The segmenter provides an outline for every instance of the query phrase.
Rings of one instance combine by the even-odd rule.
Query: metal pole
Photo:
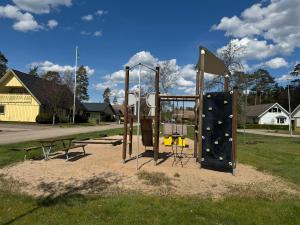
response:
[[[75,66],[75,70],[74,85],[74,94],[73,109],[73,124],[75,124],[75,120],[76,108],[76,96],[77,80],[77,73],[78,57],[78,46],[76,46],[76,53]]]
[[[290,97],[290,93],[289,82],[288,85],[288,97],[289,111],[289,132],[292,137],[292,133],[291,118],[291,108]]]
[[[200,53],[201,55],[200,69],[199,88],[199,103],[198,122],[198,161],[200,165],[200,169],[201,168],[202,158],[202,136],[203,120],[202,116],[203,112],[203,101],[204,83],[204,76],[205,54],[205,50],[203,49],[202,48]]]
[[[159,137],[160,131],[159,133],[160,119],[160,105],[159,80],[159,75],[160,71],[159,67],[156,67],[155,82],[155,115],[154,120],[155,118],[154,131],[154,162],[156,166],[159,156]]]
[[[139,156],[139,144],[140,140],[138,139],[140,139],[139,135],[140,125],[140,108],[141,92],[141,64],[139,67],[139,81],[138,79],[139,84],[138,93],[139,91],[138,102],[137,121],[138,119],[137,128],[137,149],[136,156],[137,162],[136,160],[137,164],[137,170],[139,169],[138,164],[139,166],[138,162]]]
[[[123,162],[124,164],[126,159],[127,143],[127,135],[128,127],[127,129],[128,119],[128,99],[129,81],[129,72],[130,68],[127,66],[125,69],[125,99],[123,107],[124,109],[124,125],[123,142],[123,150],[122,154]]]

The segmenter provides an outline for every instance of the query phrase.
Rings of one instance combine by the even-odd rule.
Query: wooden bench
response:
[[[81,147],[83,151],[84,156],[86,154],[85,149],[86,144],[79,144],[81,145],[76,145],[64,148],[59,151],[64,151],[66,156],[66,159],[68,162],[69,158],[69,154],[68,156],[69,150],[77,148],[80,148]]]
[[[20,151],[24,151],[25,153],[24,160],[25,162],[27,158],[27,154],[32,151],[38,149],[42,148],[40,147],[42,146],[30,146],[32,147],[17,148],[11,149],[13,150]],[[45,146],[48,147],[50,146]]]

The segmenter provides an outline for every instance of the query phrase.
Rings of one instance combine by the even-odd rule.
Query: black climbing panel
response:
[[[202,161],[201,166],[209,168],[219,170],[224,170],[231,171],[232,169],[232,104],[232,94],[229,92],[212,92],[204,94],[203,103],[203,131],[203,135],[202,142],[203,140],[202,151]]]

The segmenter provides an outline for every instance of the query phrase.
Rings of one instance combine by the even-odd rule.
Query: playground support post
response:
[[[128,100],[129,82],[129,72],[130,68],[127,66],[125,69],[125,93],[124,110],[124,126],[123,143],[123,150],[122,154],[123,162],[125,163],[126,158],[127,144],[127,133],[128,115]]]
[[[197,156],[198,154],[198,134],[199,130],[198,123],[199,103],[199,98],[198,98],[196,99],[195,100],[195,120],[194,137],[194,158],[196,158],[196,163],[198,160]],[[199,83],[200,71],[198,68],[196,75],[196,96],[199,96]]]
[[[160,131],[159,133],[160,117],[160,101],[159,82],[159,74],[160,72],[159,67],[156,67],[155,80],[155,116],[154,135],[154,163],[157,164],[158,157],[159,153],[159,137]]]
[[[129,156],[131,159],[132,151],[132,147],[133,131],[133,116],[134,112],[133,112],[134,110],[132,106],[130,109],[130,116],[131,114],[130,119],[130,123],[129,138]]]
[[[204,83],[204,74],[205,56],[205,51],[206,50],[202,49],[200,51],[201,56],[200,69],[199,88],[199,101],[198,124],[198,161],[201,169],[202,157],[202,132],[203,120],[202,116],[203,112],[203,101]]]
[[[235,87],[233,89],[233,96],[232,111],[233,115],[232,122],[232,174],[235,175],[236,164],[237,154],[237,125],[238,115],[237,111],[238,93],[238,89],[239,88]]]

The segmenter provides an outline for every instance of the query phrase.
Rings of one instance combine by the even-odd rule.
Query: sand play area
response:
[[[260,172],[248,165],[238,164],[235,177],[230,173],[214,171],[205,169],[199,169],[199,166],[192,157],[193,149],[193,140],[186,140],[190,146],[184,150],[184,156],[182,160],[183,168],[180,162],[172,166],[173,160],[172,151],[171,147],[160,146],[160,153],[163,158],[159,160],[159,165],[155,166],[153,160],[149,153],[139,158],[139,171],[137,171],[137,163],[135,158],[136,138],[134,137],[133,148],[134,150],[132,159],[123,164],[122,159],[122,145],[115,146],[99,144],[90,144],[86,146],[86,155],[83,157],[81,149],[72,149],[72,160],[66,161],[62,152],[58,152],[51,156],[50,161],[38,160],[30,160],[18,163],[0,170],[0,175],[6,179],[10,178],[17,181],[19,191],[34,196],[55,196],[67,193],[74,193],[91,194],[123,192],[136,193],[134,192],[143,193],[167,195],[199,195],[208,197],[217,198],[238,193],[262,193],[265,195],[271,195],[284,193],[291,194],[298,194],[298,192],[289,184],[274,176]],[[143,145],[140,149],[141,153],[145,151]],[[121,136],[116,136],[113,138],[121,138]]]

